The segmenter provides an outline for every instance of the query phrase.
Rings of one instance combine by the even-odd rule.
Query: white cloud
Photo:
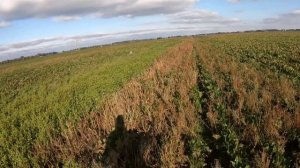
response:
[[[194,10],[189,10],[168,15],[170,19],[170,22],[174,24],[191,24],[195,25],[200,24],[204,24],[207,26],[212,24],[215,25],[219,25],[236,23],[240,21],[238,18],[227,18],[222,16],[216,12],[214,12],[206,10],[196,9],[192,9]]]
[[[40,17],[40,18],[47,17],[67,16],[69,17],[78,16],[95,15],[103,17],[130,16],[132,17],[137,16],[160,14],[166,14],[184,10],[194,4],[198,0],[109,0],[67,0],[64,1],[60,0],[0,0],[0,15],[2,19],[6,21]]]
[[[226,0],[231,3],[236,3],[240,2],[240,0]]]
[[[14,9],[19,4],[23,2],[37,2],[37,0],[1,0],[0,3],[0,11],[4,11],[7,12]]]
[[[10,23],[5,21],[0,21],[0,28],[2,28],[6,27],[10,25]]]
[[[55,19],[53,20],[58,21],[64,22],[78,20],[81,18],[77,16],[57,16],[53,18]]]
[[[297,15],[300,15],[300,9],[296,10],[295,10],[290,13]]]
[[[280,28],[278,29],[284,28],[282,29],[299,28],[300,26],[300,21],[299,23],[300,17],[300,9],[292,11],[291,12],[282,14],[275,16],[267,18],[264,19],[263,22],[264,25],[269,27],[276,28]]]

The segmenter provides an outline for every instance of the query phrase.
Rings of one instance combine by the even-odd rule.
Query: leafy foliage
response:
[[[122,87],[127,81],[140,74],[145,68],[150,66],[158,56],[162,54],[166,49],[178,43],[181,39],[162,40],[135,42],[114,45],[63,53],[49,57],[38,57],[0,65],[0,167],[22,167],[33,166],[37,163],[33,158],[31,151],[35,144],[44,143],[48,143],[51,138],[57,136],[66,126],[67,121],[76,123],[81,117],[96,109],[104,99]]]
[[[299,61],[300,57],[299,50],[300,43],[299,39],[300,35],[298,32],[280,33],[282,32],[270,32],[266,33],[248,33],[238,34],[216,35],[198,38],[195,44],[195,55],[198,60],[198,86],[199,90],[202,94],[200,113],[202,124],[202,129],[206,131],[199,134],[200,138],[207,146],[199,150],[206,155],[205,164],[212,166],[221,165],[227,167],[292,167],[297,165],[299,161],[300,147],[300,104],[299,99],[300,91],[299,87],[300,67]],[[206,150],[207,147],[212,150]]]

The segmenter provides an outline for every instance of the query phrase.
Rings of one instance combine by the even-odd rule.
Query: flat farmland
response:
[[[63,53],[57,55],[46,57],[38,57],[0,65],[0,167],[5,166],[14,166],[29,165],[33,164],[30,150],[35,143],[46,142],[52,137],[59,133],[65,127],[66,121],[74,121],[94,110],[100,104],[104,97],[109,97],[109,95],[116,91],[132,78],[142,73],[145,68],[150,66],[167,48],[173,46],[181,40],[180,39],[164,40],[134,42],[123,44],[119,44]]]
[[[0,167],[156,167],[298,167],[300,159],[300,31],[274,32],[264,32],[230,33],[205,35],[125,43],[64,53],[47,57],[39,57],[0,64],[0,134]]]

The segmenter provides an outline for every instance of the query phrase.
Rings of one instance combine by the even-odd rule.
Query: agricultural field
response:
[[[0,167],[264,167],[298,167],[300,163],[300,32],[257,32],[255,33],[234,33],[154,40],[128,43],[64,53],[49,57],[24,60],[0,65]]]
[[[135,42],[114,45],[63,53],[54,56],[46,57],[38,57],[25,60],[0,65],[0,167],[27,167],[36,165],[36,162],[32,155],[31,151],[34,145],[42,143],[44,144],[49,143],[50,139],[58,135],[66,126],[66,121],[74,123],[83,116],[97,108],[105,98],[110,96],[114,92],[121,88],[125,83],[134,77],[138,76],[144,69],[152,64],[156,58],[166,51],[167,48],[173,46],[181,39],[163,40]]]
[[[193,155],[194,163],[221,165],[227,167],[299,167],[300,155],[300,90],[299,86],[300,78],[300,32],[269,32],[267,33],[253,33],[222,35],[202,37],[195,40],[195,50],[199,73],[199,79],[198,83],[200,95],[200,106],[201,126],[198,132],[198,137],[192,144],[193,148],[200,148],[201,157],[207,158],[201,162],[198,162],[199,155]]]

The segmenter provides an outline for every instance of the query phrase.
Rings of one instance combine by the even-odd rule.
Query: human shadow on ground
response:
[[[123,115],[119,115],[116,119],[115,130],[111,132],[107,139],[106,147],[102,159],[102,164],[106,167],[128,167],[132,168],[137,167],[151,167],[159,162],[157,159],[159,155],[159,137],[152,136],[147,133],[143,132],[137,132],[137,130],[127,130],[125,126],[124,119]]]

